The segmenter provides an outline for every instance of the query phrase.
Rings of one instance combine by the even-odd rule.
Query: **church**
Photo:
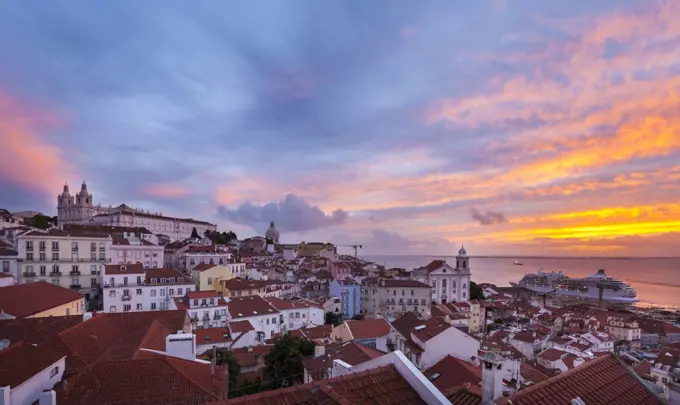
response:
[[[87,185],[84,181],[78,193],[70,194],[68,183],[64,185],[62,193],[57,196],[57,216],[58,224],[101,225],[129,227],[143,227],[154,233],[168,236],[172,241],[190,238],[194,227],[200,236],[204,235],[205,231],[216,231],[216,225],[211,223],[190,218],[178,218],[165,216],[161,213],[132,208],[124,204],[115,207],[111,206],[103,207],[99,204],[94,204],[92,194],[87,190]]]
[[[469,258],[464,247],[461,247],[455,260],[455,267],[451,266],[444,260],[434,260],[426,266],[414,269],[412,273],[412,278],[429,285],[432,287],[432,302],[435,304],[444,304],[450,302],[465,302],[469,301],[470,287],[470,280],[471,274],[469,264]]]

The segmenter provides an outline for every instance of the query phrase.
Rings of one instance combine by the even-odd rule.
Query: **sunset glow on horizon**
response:
[[[280,4],[242,5],[235,10],[211,1],[189,9],[180,2],[135,5],[71,2],[49,12],[13,3],[0,4],[0,60],[13,61],[0,69],[0,209],[41,211],[55,216],[56,196],[66,180],[76,187],[85,179],[96,201],[104,205],[126,203],[169,214],[209,221],[242,237],[263,234],[270,221],[276,222],[285,243],[315,240],[364,245],[363,254],[454,254],[463,242],[472,255],[675,256],[680,237],[680,9],[680,1],[603,1],[596,4],[490,1],[417,4],[291,1]]]

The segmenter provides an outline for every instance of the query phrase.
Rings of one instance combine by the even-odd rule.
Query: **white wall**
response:
[[[37,374],[20,385],[12,389],[10,395],[10,405],[30,405],[38,399],[38,397],[43,390],[50,390],[62,379],[65,368],[65,356],[49,367]],[[55,367],[58,367],[57,371],[53,376],[52,374]]]
[[[478,351],[480,347],[480,343],[476,339],[454,327],[450,327],[438,335],[421,345],[419,341],[413,334],[411,338],[425,349],[421,358],[421,363],[422,369],[429,368],[441,360],[447,355],[449,355],[469,362],[472,356],[478,356]]]

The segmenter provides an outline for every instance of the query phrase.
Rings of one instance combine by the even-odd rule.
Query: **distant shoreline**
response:
[[[506,256],[484,255],[469,255],[470,258],[483,258],[506,259],[559,259],[564,260],[603,259],[626,260],[637,260],[660,259],[680,259],[680,256],[660,256],[630,257],[608,256]],[[359,257],[430,257],[456,257],[456,255],[418,254],[407,255],[401,254],[367,254]]]

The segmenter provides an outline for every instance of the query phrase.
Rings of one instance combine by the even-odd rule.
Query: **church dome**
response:
[[[68,184],[64,184],[63,191],[61,195],[64,197],[68,197],[70,196]]]
[[[458,253],[459,256],[466,256],[467,254],[467,252],[463,246],[462,246]]]
[[[88,191],[87,190],[87,186],[85,182],[83,182],[81,186],[81,189],[79,193],[80,196],[84,196],[84,197],[89,195]]]
[[[278,243],[279,239],[279,233],[275,226],[274,222],[271,222],[269,227],[265,233],[265,239],[266,239],[273,242],[274,243]]]

